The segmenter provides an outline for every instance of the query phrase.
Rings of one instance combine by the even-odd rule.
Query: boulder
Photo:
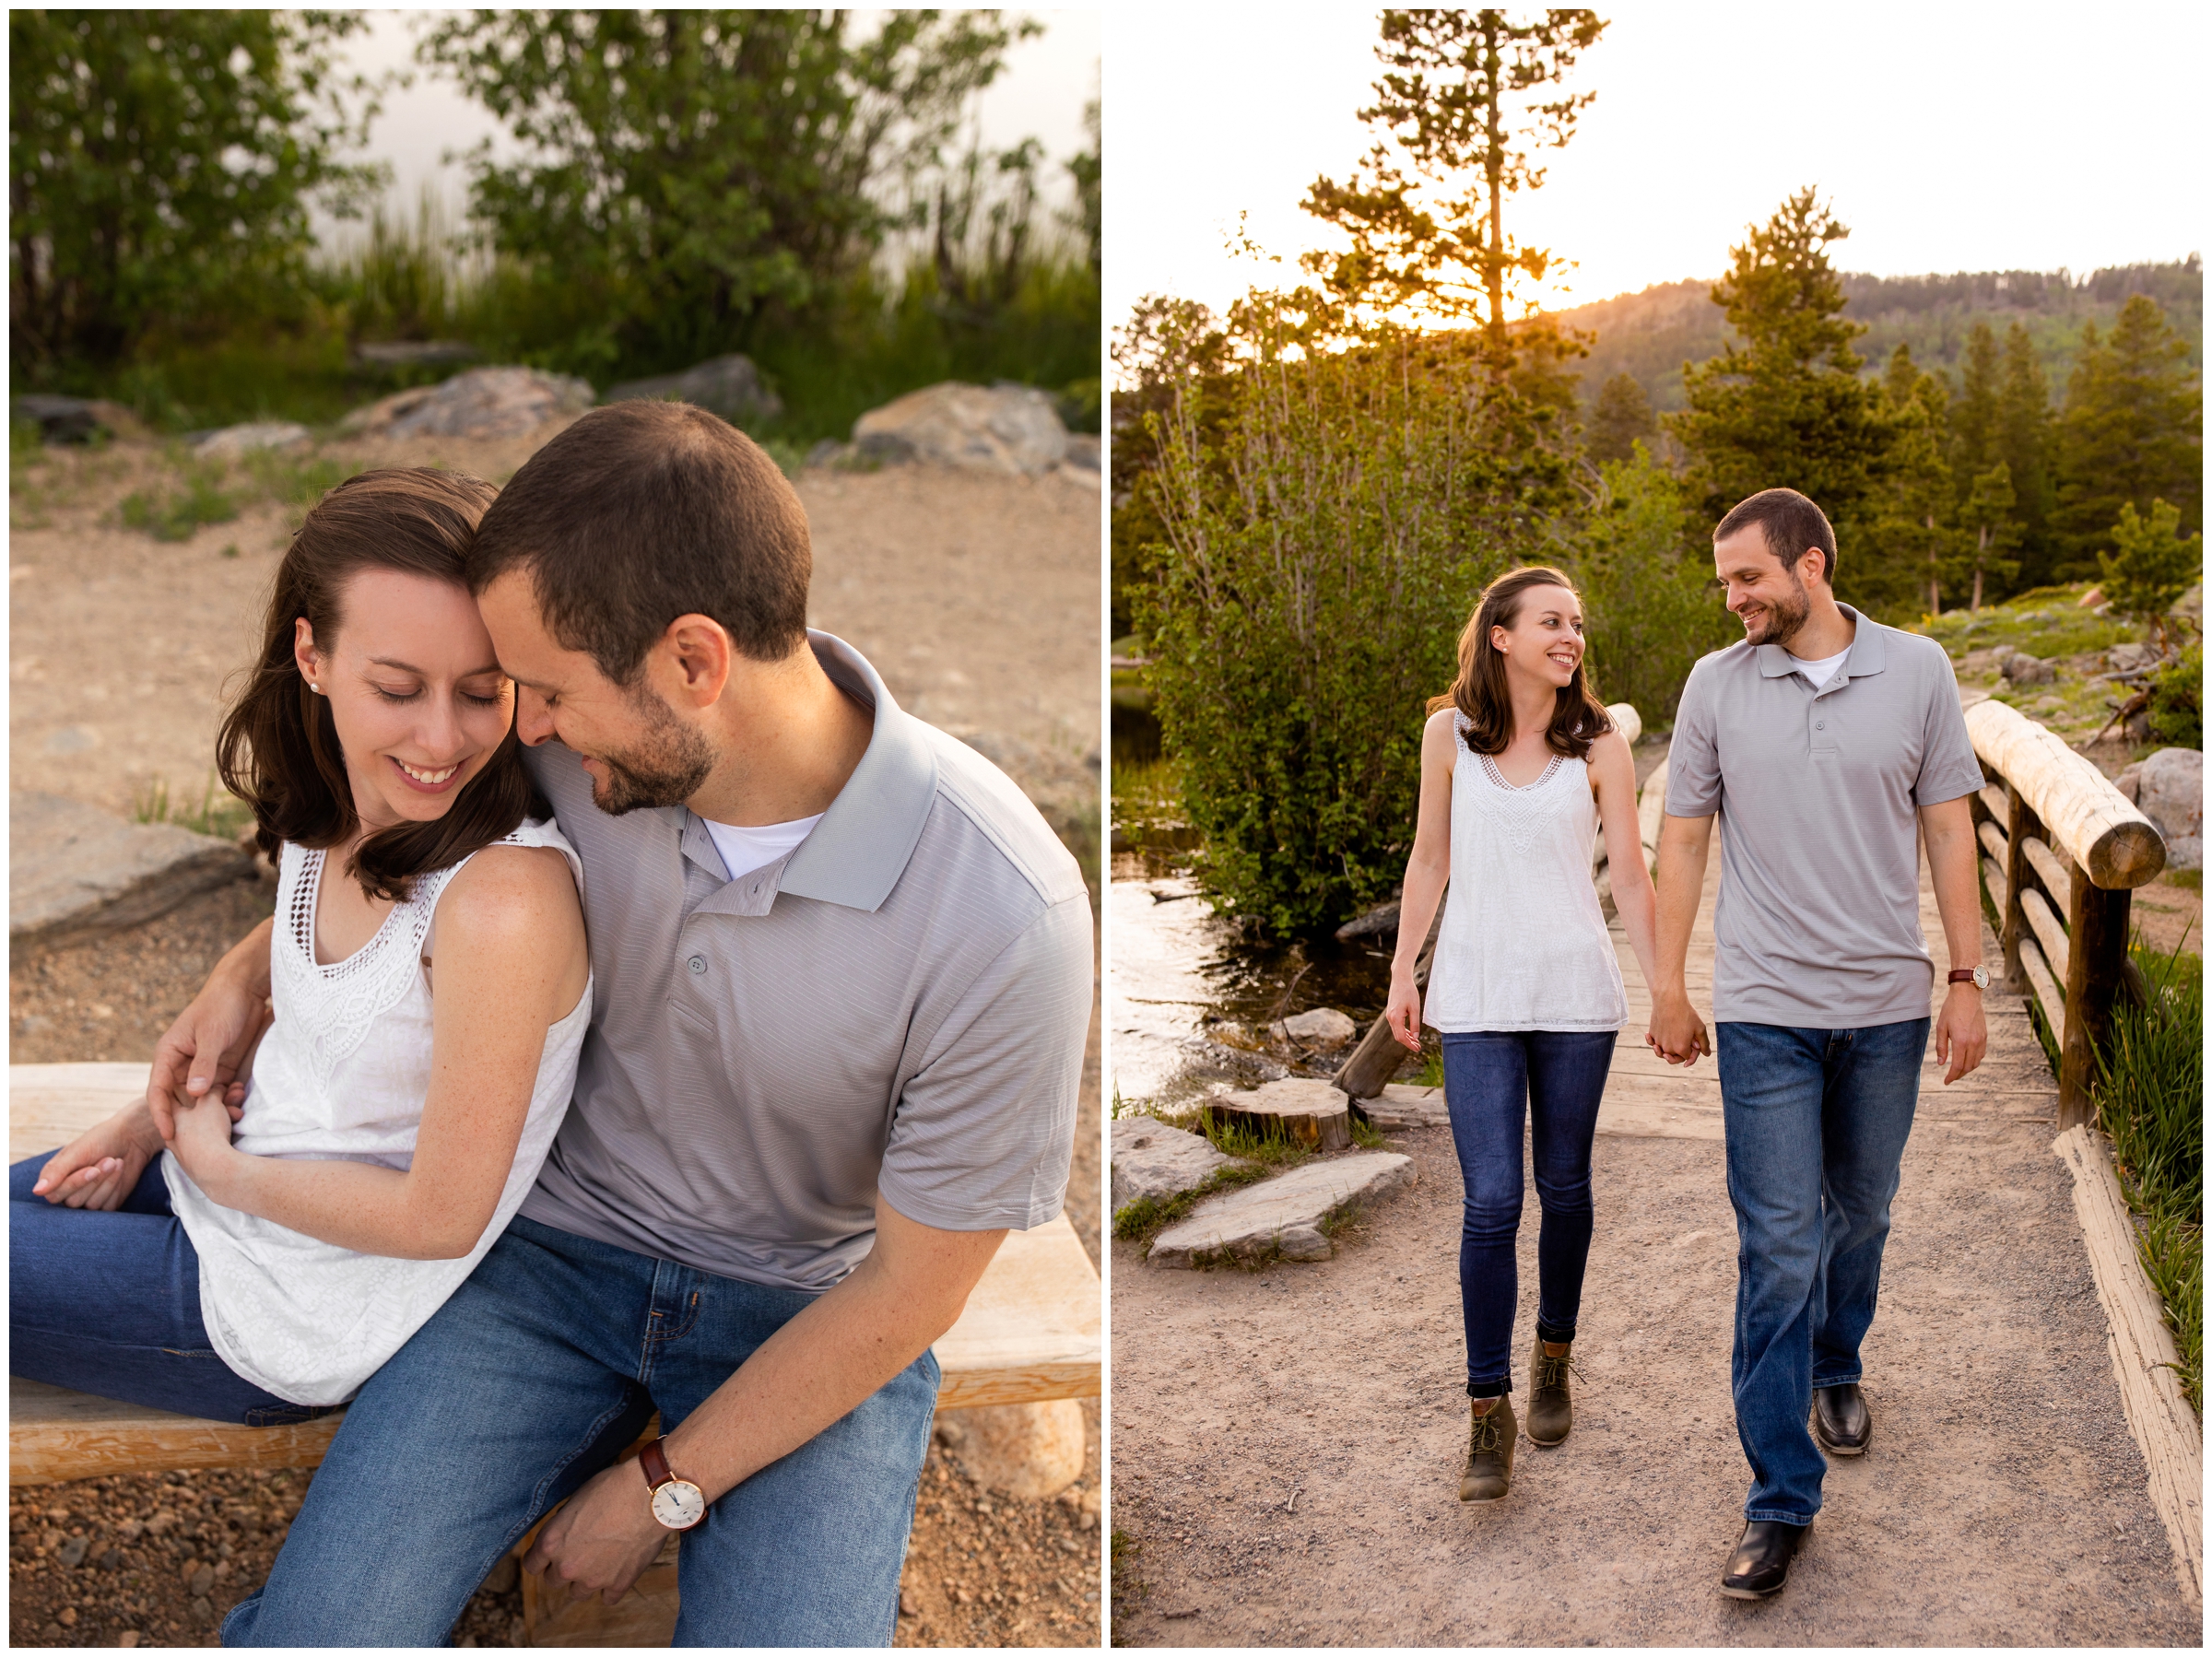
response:
[[[476,348],[463,342],[433,340],[429,341],[397,341],[363,343],[356,346],[354,354],[357,360],[370,366],[388,368],[450,365],[474,361],[479,354]]]
[[[1206,1199],[1184,1220],[1158,1234],[1147,1257],[1152,1264],[1190,1268],[1226,1259],[1259,1263],[1275,1257],[1310,1262],[1330,1258],[1335,1247],[1321,1226],[1331,1214],[1347,1206],[1367,1203],[1416,1181],[1418,1172],[1411,1158],[1395,1153],[1364,1152],[1310,1163],[1277,1177]]]
[[[48,946],[125,929],[166,912],[197,893],[253,874],[253,861],[234,842],[197,834],[171,824],[133,824],[83,803],[46,793],[18,793],[11,805],[9,937],[16,948]]]
[[[1279,1040],[1288,1040],[1324,1051],[1335,1051],[1350,1041],[1359,1029],[1354,1020],[1336,1008],[1321,1007],[1305,1011],[1269,1026],[1270,1033]]]
[[[2136,675],[2156,669],[2161,660],[2159,652],[2148,645],[2137,642],[2124,642],[2109,649],[2105,658],[2107,668],[2116,675]]]
[[[1143,1198],[1159,1199],[1194,1189],[1230,1160],[1201,1135],[1174,1128],[1147,1116],[1115,1118],[1111,1124],[1111,1207],[1115,1214]]]
[[[2141,770],[2140,762],[2127,766],[2112,781],[2115,790],[2132,804],[2137,802]]]
[[[142,429],[135,417],[120,405],[102,399],[85,399],[53,394],[26,394],[11,398],[11,418],[39,424],[42,441],[51,444],[72,444],[137,434]]]
[[[204,458],[237,458],[251,452],[296,448],[312,441],[312,434],[307,427],[294,422],[274,421],[244,423],[217,429],[199,436],[193,443],[194,452]]]
[[[2168,747],[2152,752],[2137,767],[2136,805],[2159,828],[2167,844],[2167,868],[2183,870],[2202,869],[2203,756],[2200,750]]]
[[[775,417],[783,411],[780,399],[764,383],[753,361],[740,354],[731,354],[707,360],[681,372],[623,382],[609,387],[599,401],[609,404],[637,398],[681,401],[710,410],[734,424]]]
[[[528,436],[548,422],[589,408],[595,397],[588,382],[520,367],[493,367],[468,370],[434,386],[406,390],[349,413],[339,425],[348,434],[398,438],[429,436],[494,439]]]
[[[1006,475],[1037,476],[1060,464],[1067,454],[1068,436],[1050,394],[1023,386],[983,387],[947,382],[912,393],[859,417],[853,430],[857,454],[882,464],[925,463]]]
[[[2052,662],[2017,651],[2006,657],[2002,664],[2002,671],[2006,679],[2017,685],[2045,683],[2052,682],[2055,676],[2055,669]]]
[[[1059,1495],[1083,1475],[1087,1446],[1084,1416],[1080,1401],[1065,1399],[1041,1403],[981,1406],[943,1412],[936,1417],[935,1433],[972,1480],[992,1491],[1021,1500],[1045,1500]]]
[[[1400,1130],[1433,1126],[1449,1126],[1449,1115],[1443,1089],[1409,1084],[1392,1083],[1385,1085],[1379,1096],[1362,1101],[1362,1108],[1372,1126],[1386,1130]]]
[[[1096,474],[1101,471],[1101,441],[1096,434],[1072,432],[1067,439],[1062,464],[1072,469],[1084,470]]]
[[[1282,1138],[1324,1151],[1346,1148],[1350,1145],[1349,1098],[1327,1080],[1288,1078],[1271,1081],[1253,1090],[1216,1093],[1204,1107],[1208,1119],[1269,1138]]]

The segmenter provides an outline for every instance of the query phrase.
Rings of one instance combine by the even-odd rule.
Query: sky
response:
[[[1853,233],[1830,256],[1841,268],[1887,276],[1983,269],[2074,270],[2181,258],[2203,249],[2206,185],[2200,97],[2212,7],[2159,1],[2105,10],[1947,3],[1819,8],[1779,6],[1672,3],[1604,8],[1611,25],[1573,71],[1569,89],[1598,92],[1569,148],[1549,153],[1547,183],[1507,206],[1508,230],[1578,263],[1546,297],[1567,306],[1724,269],[1730,246],[1798,187],[1814,183]],[[1347,182],[1373,137],[1357,119],[1377,76],[1375,12],[1341,6],[1286,11],[1268,28],[1240,8],[1115,7],[1106,26],[1106,314],[1116,327],[1142,296],[1163,291],[1220,307],[1255,283],[1296,277],[1296,255],[1334,234],[1297,206],[1317,174]],[[1224,251],[1242,211],[1244,232],[1283,262],[1271,267]]]
[[[973,115],[982,142],[988,148],[1006,148],[1033,135],[1042,140],[1047,159],[1054,164],[1088,147],[1082,109],[1099,89],[1100,13],[1054,10],[1022,13],[1043,25],[1043,34],[1013,47],[1002,76],[980,98]],[[394,177],[390,199],[410,217],[426,182],[441,197],[451,224],[459,226],[466,202],[466,169],[443,158],[491,136],[496,155],[512,155],[516,147],[493,117],[440,75],[414,66],[412,88],[386,93],[363,158],[390,163]],[[370,30],[347,43],[346,63],[371,74],[412,67],[414,42],[429,13],[418,10],[371,11]],[[1056,164],[1042,169],[1050,200],[1059,206],[1069,193],[1065,174]]]

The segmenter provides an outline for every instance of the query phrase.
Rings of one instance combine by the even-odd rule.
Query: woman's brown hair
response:
[[[1572,582],[1561,572],[1549,567],[1520,567],[1496,578],[1486,587],[1458,644],[1458,673],[1450,691],[1430,699],[1429,713],[1454,707],[1469,721],[1463,736],[1470,752],[1493,755],[1504,750],[1514,735],[1514,720],[1502,654],[1489,644],[1493,627],[1513,629],[1528,590],[1553,585],[1575,593]],[[1567,685],[1558,689],[1554,715],[1546,733],[1548,748],[1563,757],[1585,759],[1595,737],[1615,727],[1590,678],[1586,653]]]
[[[217,761],[222,781],[255,815],[257,845],[274,863],[282,840],[318,850],[342,844],[356,832],[359,821],[330,707],[308,687],[295,659],[295,618],[306,618],[320,647],[327,651],[343,625],[341,601],[347,580],[364,569],[390,570],[465,586],[465,557],[479,521],[498,492],[492,485],[465,475],[427,468],[390,468],[359,473],[326,493],[296,531],[276,576],[259,655],[220,727]],[[399,825],[367,836],[357,849],[349,871],[371,898],[405,901],[416,876],[449,866],[513,830],[528,815],[547,813],[522,763],[519,740],[512,723],[490,759],[437,820]]]

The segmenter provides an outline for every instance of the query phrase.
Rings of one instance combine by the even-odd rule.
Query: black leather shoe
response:
[[[1871,1416],[1857,1382],[1814,1390],[1812,1416],[1814,1431],[1821,1445],[1830,1453],[1839,1456],[1857,1456],[1865,1452],[1871,1433]]]
[[[1747,1523],[1722,1580],[1721,1591],[1724,1596],[1751,1600],[1766,1598],[1780,1592],[1786,1583],[1791,1563],[1810,1526],[1755,1520]]]

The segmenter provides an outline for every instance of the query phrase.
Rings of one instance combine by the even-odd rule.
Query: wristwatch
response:
[[[1977,965],[1970,969],[1954,969],[1949,971],[1947,978],[1949,983],[1971,982],[1978,990],[1986,990],[1990,980],[1989,974],[1984,967]]]
[[[700,1487],[673,1475],[662,1448],[665,1439],[657,1438],[642,1449],[638,1459],[650,1490],[650,1504],[653,1516],[665,1528],[681,1532],[696,1526],[705,1516],[707,1503]]]

